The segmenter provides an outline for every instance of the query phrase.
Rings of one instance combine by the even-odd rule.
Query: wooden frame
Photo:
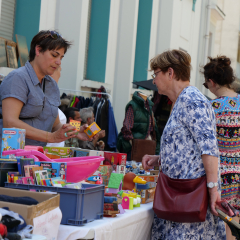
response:
[[[6,46],[6,39],[0,37],[0,67],[7,67],[7,61]]]
[[[13,68],[18,68],[17,55],[16,49],[17,45],[15,42],[8,40],[7,39],[6,47],[7,57],[8,63],[8,67]]]

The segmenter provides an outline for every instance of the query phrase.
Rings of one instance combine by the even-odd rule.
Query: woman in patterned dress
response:
[[[217,129],[217,137],[220,154],[220,165],[222,182],[221,187],[221,197],[229,202],[231,205],[240,210],[240,197],[239,193],[240,173],[240,105],[240,96],[229,86],[234,82],[235,78],[233,72],[230,59],[224,56],[222,56],[215,58],[209,58],[210,62],[204,66],[204,72],[205,82],[203,85],[218,97],[211,101],[213,108],[215,112]],[[232,235],[230,230],[227,226],[226,231],[228,240],[235,239]],[[239,221],[238,217],[236,217],[235,221]]]
[[[196,179],[206,174],[207,182],[215,183],[213,188],[208,188],[210,200],[205,222],[187,223],[182,223],[159,219],[155,214],[152,229],[152,240],[186,240],[190,239],[199,240],[222,240],[226,238],[224,222],[217,217],[217,213],[215,209],[216,203],[220,198],[219,192],[221,183],[219,171],[218,148],[216,134],[215,115],[210,103],[205,97],[197,88],[190,86],[191,56],[185,52],[178,50],[170,50],[156,56],[150,62],[151,71],[154,71],[153,78],[153,82],[157,87],[160,94],[167,95],[174,105],[171,114],[163,132],[161,140],[160,156],[149,155],[145,155],[142,160],[143,166],[146,170],[160,164],[164,174],[171,178],[180,179]]]

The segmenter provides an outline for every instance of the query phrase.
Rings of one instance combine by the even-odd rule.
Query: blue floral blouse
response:
[[[161,149],[160,151],[161,165],[163,173],[172,178],[181,179],[194,179],[205,175],[205,172],[202,160],[201,155],[205,154],[219,157],[218,145],[216,137],[216,123],[214,111],[210,103],[197,88],[190,86],[185,88],[179,96],[173,108],[172,113],[165,127],[161,140]],[[201,223],[178,223],[160,219],[155,214],[152,231],[152,240],[158,240],[162,239],[167,240],[183,240],[187,239],[206,240],[221,240],[226,239],[225,232],[224,222],[210,213],[210,208],[208,208],[206,219],[206,221]],[[221,185],[220,174],[219,176],[219,191]]]

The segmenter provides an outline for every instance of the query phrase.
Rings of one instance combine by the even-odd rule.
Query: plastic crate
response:
[[[0,161],[0,187],[4,187],[4,185],[7,180],[7,176],[8,172],[18,172],[18,168],[17,163],[15,160],[14,162],[8,161]]]
[[[86,184],[82,184],[82,189],[77,189],[63,188],[34,185],[21,184],[9,183],[5,182],[5,187],[26,190],[34,189],[37,190],[42,190],[56,192],[60,194],[60,208],[62,212],[62,219],[61,224],[80,226],[86,223],[90,222],[94,220],[103,218],[104,195],[105,185]]]

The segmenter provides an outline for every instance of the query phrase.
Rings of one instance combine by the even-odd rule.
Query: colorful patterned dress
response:
[[[210,103],[197,88],[190,86],[182,91],[175,104],[169,119],[164,129],[161,139],[161,146],[160,151],[161,165],[163,173],[172,178],[179,179],[196,179],[206,174],[203,164],[201,155],[205,154],[217,157],[219,156],[216,134],[216,123],[213,109]],[[205,222],[185,223],[173,222],[159,218],[155,215],[154,217],[152,231],[152,240],[225,240],[226,236],[224,222],[210,212],[210,208],[208,208]],[[220,191],[221,178],[219,170],[218,175],[219,193]]]
[[[211,101],[213,107],[215,112],[217,129],[217,136],[220,153],[221,177],[221,195],[222,199],[226,199],[231,205],[238,209],[240,209],[240,150],[240,94],[236,97],[221,97],[217,99]]]

